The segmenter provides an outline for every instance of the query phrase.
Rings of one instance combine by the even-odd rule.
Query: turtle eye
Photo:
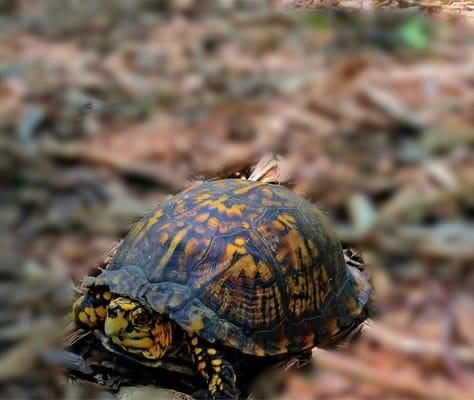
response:
[[[150,322],[151,318],[150,314],[146,312],[142,312],[136,317],[134,322],[138,325],[146,325]]]

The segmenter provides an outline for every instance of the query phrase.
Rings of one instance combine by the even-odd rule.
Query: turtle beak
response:
[[[126,329],[128,325],[128,321],[124,318],[123,314],[119,311],[120,312],[116,312],[114,316],[108,315],[105,321],[104,330],[105,334],[110,337],[111,336],[116,336],[122,332]]]

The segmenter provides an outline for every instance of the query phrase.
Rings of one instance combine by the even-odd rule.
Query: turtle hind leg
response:
[[[198,372],[206,381],[208,391],[212,399],[237,399],[239,393],[236,384],[236,375],[233,367],[224,357],[222,353],[209,343],[201,339],[197,335],[189,336],[189,351],[193,362]]]

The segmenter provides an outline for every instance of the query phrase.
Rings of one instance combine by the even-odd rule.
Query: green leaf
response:
[[[409,47],[418,50],[426,50],[429,46],[430,42],[426,26],[421,18],[416,17],[409,19],[402,24],[400,26],[397,31],[397,34],[401,41]]]

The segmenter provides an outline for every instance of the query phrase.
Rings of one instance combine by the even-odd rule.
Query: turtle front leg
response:
[[[236,399],[238,396],[238,391],[236,385],[236,375],[232,366],[228,361],[224,359],[222,353],[206,341],[194,335],[189,337],[189,351],[193,362],[199,373],[206,381],[209,393],[212,399]]]

